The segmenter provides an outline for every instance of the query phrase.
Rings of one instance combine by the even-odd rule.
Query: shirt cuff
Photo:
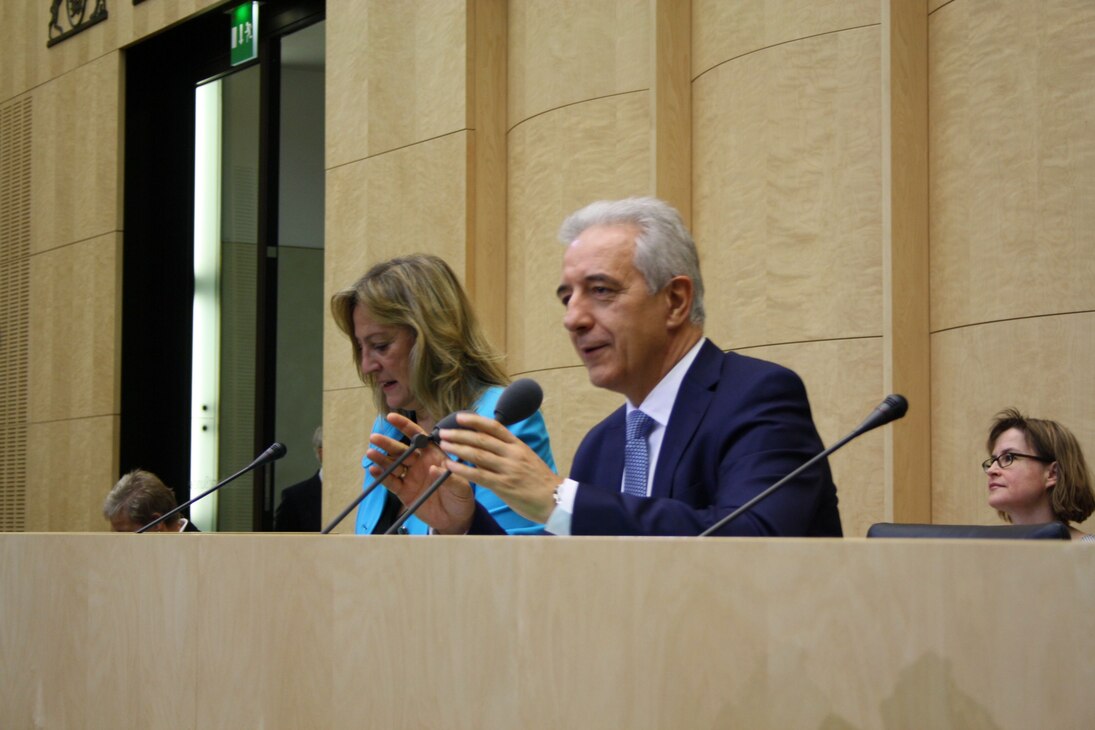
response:
[[[545,524],[545,530],[550,533],[561,536],[571,536],[571,524],[578,483],[572,479],[567,478],[557,487],[557,504]]]

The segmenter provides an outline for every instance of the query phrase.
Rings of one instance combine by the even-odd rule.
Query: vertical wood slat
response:
[[[904,522],[931,522],[930,352],[928,227],[927,96],[927,9],[924,0],[890,0],[883,4],[882,52],[883,74],[883,223],[884,335],[883,380],[886,391],[905,394],[910,404],[908,415],[885,431],[886,519]]]
[[[469,134],[467,176],[466,287],[474,308],[492,344],[501,352],[506,352],[507,300],[506,190],[507,186],[506,120],[507,100],[507,3],[503,0],[468,0],[467,109]]]
[[[651,95],[653,180],[651,188],[656,196],[665,200],[678,209],[687,226],[691,224],[692,188],[692,172],[691,25],[691,0],[653,0],[653,91]]]

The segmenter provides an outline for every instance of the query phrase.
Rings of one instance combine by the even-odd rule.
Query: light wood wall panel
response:
[[[327,28],[326,163],[329,168],[465,129],[467,125],[467,3],[463,0],[421,0],[393,3],[380,0],[357,2],[342,0],[327,4]]]
[[[32,256],[30,270],[30,348],[32,363],[29,380],[28,416],[31,423],[120,413],[120,294],[121,236],[115,232],[92,239]]]
[[[694,232],[708,279],[708,332],[725,346],[738,347],[826,338],[876,336],[882,331],[880,114],[879,35],[877,26],[801,40],[749,55],[718,67],[696,80],[694,91]]]
[[[1095,182],[1095,132],[1090,121],[1095,117],[1095,3],[1062,0],[990,2],[979,0],[957,0],[938,9],[930,18],[931,276],[931,323],[934,330],[1015,317],[1095,309],[1095,290],[1090,286],[1095,267],[1095,206],[1091,203]]]
[[[343,388],[361,385],[348,357],[346,340],[329,315],[329,296],[352,284],[374,264],[399,255],[418,252],[433,253],[443,258],[463,280],[465,264],[467,132],[461,132],[327,171],[326,192],[325,304],[324,388]]]
[[[120,234],[112,233],[33,255],[30,262],[30,352],[27,449],[27,530],[96,530],[108,528],[100,515],[102,500],[117,476],[117,442],[119,425],[120,329]]]
[[[775,362],[790,368],[800,375],[806,387],[816,425],[823,444],[829,446],[848,434],[880,403],[883,390],[883,376],[880,364],[884,340],[878,337],[857,339],[810,342],[737,350],[742,354]],[[853,441],[829,458],[837,491],[844,536],[863,537],[872,523],[893,519],[887,514],[889,485],[885,476],[883,442],[886,431],[878,430]]]
[[[37,62],[42,54],[37,52],[34,46],[39,45],[44,49],[47,39],[46,30],[49,17],[48,5],[41,3],[13,2],[4,2],[4,22],[0,24],[0,102],[4,102],[24,92],[45,79],[44,71]]]
[[[741,0],[734,2],[719,0],[693,0],[693,76],[697,77],[720,64],[758,50],[787,42],[861,26],[880,23],[880,3],[876,0],[819,0],[811,3],[798,0]]]
[[[109,530],[109,524],[100,516],[103,500],[118,476],[117,442],[120,420],[114,414],[31,423],[28,432],[26,531],[90,531]]]
[[[1095,424],[1091,406],[1095,401],[1095,372],[1090,365],[1095,359],[1095,312],[1027,318],[983,324],[932,334],[932,389],[933,521],[943,523],[997,524],[996,512],[987,506],[987,480],[979,465],[986,455],[985,442],[995,413],[1008,407],[1017,407],[1027,415],[1059,421],[1076,434],[1090,466],[1095,462]],[[1088,531],[1095,525],[1095,520],[1088,519]]]
[[[114,52],[65,74],[34,91],[35,127],[33,139],[31,203],[32,213],[32,253],[37,253],[120,229],[122,160],[121,145],[123,107],[121,89],[121,53]]]
[[[652,54],[650,45],[651,3],[646,0],[614,0],[545,2],[536,0],[512,0],[509,4],[509,126],[513,127],[538,114],[581,101],[649,88],[652,83]]]
[[[594,200],[649,194],[650,165],[649,94],[641,92],[587,102],[539,116],[513,129],[509,135],[509,196],[508,239],[509,320],[507,336],[508,366],[513,373],[579,364],[562,323],[563,309],[553,294],[559,282],[564,247],[558,242],[556,235],[566,215]]]

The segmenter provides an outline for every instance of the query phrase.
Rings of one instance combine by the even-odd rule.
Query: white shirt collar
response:
[[[684,377],[696,358],[706,339],[702,336],[693,347],[680,359],[647,396],[638,407],[627,401],[626,413],[629,413],[637,407],[653,419],[661,426],[667,425],[681,385]]]

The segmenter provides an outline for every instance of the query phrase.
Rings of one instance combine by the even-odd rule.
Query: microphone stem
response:
[[[813,457],[780,480],[763,491],[701,533],[698,537],[706,537],[725,526],[751,507],[819,461],[831,454],[865,431],[862,426]]]
[[[229,483],[257,466],[261,460],[261,457],[221,482],[216,484],[212,487],[201,494],[181,504],[145,525],[136,531],[136,533],[142,533],[161,523],[188,506]]]
[[[451,474],[451,472],[447,470],[439,477],[410,505],[388,529],[384,534],[389,535],[395,534],[402,526],[418,509],[423,503],[433,495]]]

